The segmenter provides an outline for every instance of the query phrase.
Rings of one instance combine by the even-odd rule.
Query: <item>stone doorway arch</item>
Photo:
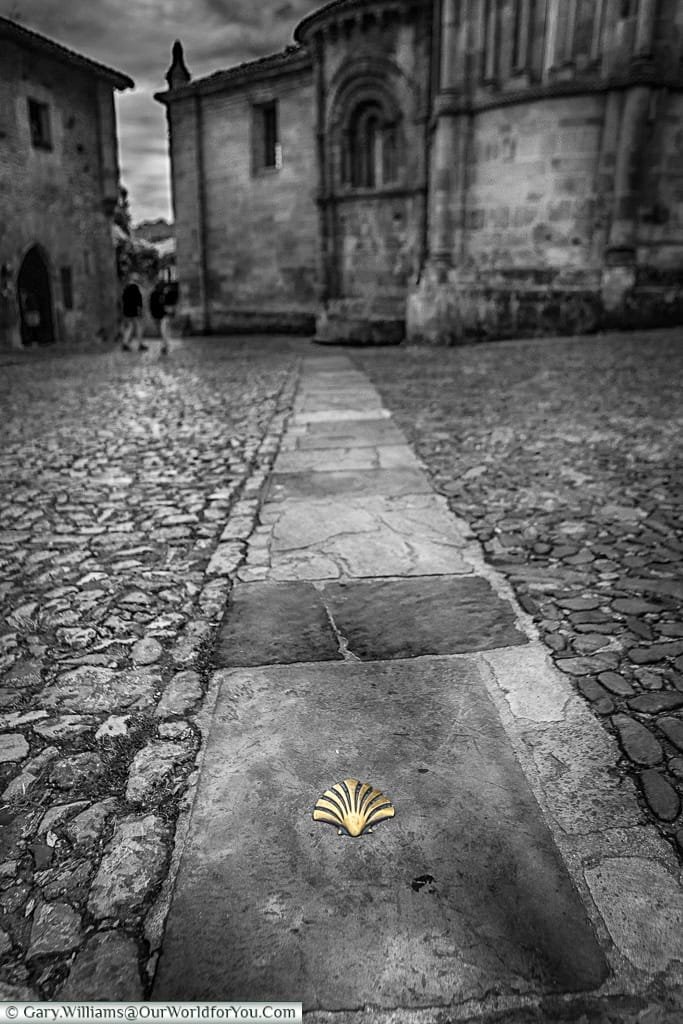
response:
[[[49,344],[55,341],[50,276],[46,257],[39,245],[33,245],[24,256],[17,278],[17,294],[20,316],[21,339],[24,346]]]

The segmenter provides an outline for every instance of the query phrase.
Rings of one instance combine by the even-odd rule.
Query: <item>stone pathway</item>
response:
[[[682,333],[678,330],[570,339],[497,343],[440,351],[425,358],[424,350],[367,351],[356,356],[378,386],[386,403],[428,467],[434,488],[446,496],[452,510],[467,521],[484,549],[487,561],[509,580],[523,609],[532,617],[557,666],[619,741],[621,756],[614,766],[634,779],[646,810],[683,859],[683,546],[680,382],[683,378]]]
[[[450,513],[367,379],[345,355],[308,356],[296,405],[218,638],[211,686],[216,702],[182,857],[152,995],[156,999],[302,999],[310,1022],[492,1020],[511,1021],[677,1021],[683,1011],[683,893],[673,848],[647,823],[631,781],[617,773],[618,747],[552,662],[529,613],[518,605],[503,577],[489,566],[465,523]],[[322,791],[348,776],[370,781],[392,798],[397,816],[356,841],[310,818]]]
[[[8,998],[140,998],[146,993],[163,925],[163,887],[172,859],[176,822],[195,768],[207,685],[206,658],[256,517],[263,485],[276,451],[295,385],[297,358],[286,343],[194,341],[176,344],[167,361],[160,361],[155,346],[143,357],[116,352],[28,357],[12,353],[2,358],[2,404],[0,569],[0,996]]]

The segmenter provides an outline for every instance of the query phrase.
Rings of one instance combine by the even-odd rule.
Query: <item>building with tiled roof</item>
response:
[[[118,284],[112,238],[112,217],[119,193],[119,173],[114,91],[132,88],[134,83],[128,76],[80,54],[9,19],[0,16],[0,347],[42,345],[57,342],[93,344],[116,334],[118,317]]]
[[[157,97],[167,107],[177,237],[177,257],[183,312],[198,330],[314,329],[319,340],[457,342],[464,339],[596,330],[603,327],[681,323],[683,307],[683,5],[665,0],[333,0],[305,18],[294,30],[294,47],[193,81],[177,44],[167,78],[169,88]]]

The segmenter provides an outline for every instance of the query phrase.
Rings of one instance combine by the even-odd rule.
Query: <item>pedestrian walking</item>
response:
[[[123,351],[131,351],[131,340],[136,339],[138,343],[138,351],[148,350],[142,339],[142,321],[143,303],[141,291],[135,280],[131,280],[124,289],[122,295],[122,304],[123,324],[122,347]]]
[[[170,319],[174,314],[177,301],[177,283],[159,281],[152,290],[149,302],[150,314],[158,322],[161,341],[161,355],[167,355],[171,338],[170,327]]]

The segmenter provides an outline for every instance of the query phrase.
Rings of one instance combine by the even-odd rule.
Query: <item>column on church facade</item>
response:
[[[457,174],[456,160],[457,142],[456,136],[457,119],[452,110],[457,94],[460,73],[457,67],[458,17],[461,0],[444,0],[442,7],[439,85],[435,103],[435,123],[432,154],[432,191],[429,245],[430,262],[437,270],[437,276],[443,276],[452,261],[453,235],[452,201]]]
[[[617,309],[635,282],[635,274],[638,214],[642,176],[643,142],[650,107],[651,87],[636,82],[624,92],[617,139],[612,196],[612,214],[605,256],[605,270],[603,276],[603,301],[607,309]],[[657,0],[640,0],[633,49],[633,70],[637,74],[639,61],[652,56]]]

